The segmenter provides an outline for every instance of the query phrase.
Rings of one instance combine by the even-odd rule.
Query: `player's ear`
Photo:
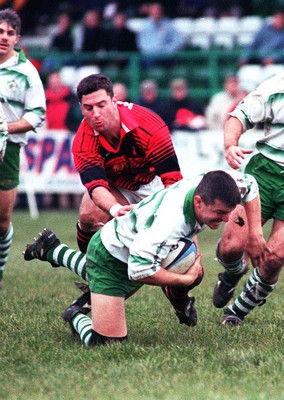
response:
[[[202,199],[200,195],[195,195],[194,198],[194,204],[195,206],[199,206],[202,202]]]
[[[115,94],[112,99],[112,103],[115,109],[117,108],[117,98]]]
[[[194,207],[195,216],[201,217],[201,215],[199,215],[201,209],[202,211],[204,203],[201,196],[199,195],[195,195],[193,199],[193,203]]]

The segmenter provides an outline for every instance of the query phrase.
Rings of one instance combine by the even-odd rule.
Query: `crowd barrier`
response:
[[[35,193],[66,193],[81,194],[85,190],[81,182],[78,174],[74,166],[71,150],[73,136],[69,131],[46,130],[44,129],[36,134],[34,133],[29,135],[28,144],[22,148],[21,161],[19,192],[27,195],[30,214],[32,218],[37,218],[39,214],[37,206]],[[178,131],[173,131],[172,137],[181,168],[184,177],[190,177],[209,170],[216,169],[227,169],[228,167],[225,160],[223,150],[223,135],[222,131],[203,130],[198,132]],[[246,132],[242,137],[240,143],[245,148],[254,148],[254,144],[258,137],[262,135],[261,131]],[[249,157],[245,159],[248,161]]]

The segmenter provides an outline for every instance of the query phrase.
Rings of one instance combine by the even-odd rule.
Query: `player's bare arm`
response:
[[[248,227],[249,231],[248,238],[248,242],[246,248],[248,254],[254,267],[259,266],[263,264],[268,254],[271,254],[271,250],[265,240],[263,236],[263,232],[261,224],[260,200],[258,196],[251,201],[244,202],[244,206],[248,222]]]
[[[96,187],[92,192],[92,199],[96,206],[97,206],[102,210],[107,213],[112,215],[113,216],[117,216],[117,212],[119,211],[122,206],[128,206],[127,201],[121,194],[119,199],[113,195],[111,191],[104,187],[100,186],[101,187]],[[109,211],[112,209],[112,212]]]
[[[26,120],[23,118],[19,119],[19,120],[11,122],[8,123],[8,128],[9,134],[14,134],[26,132],[33,130],[34,130],[33,126]]]
[[[189,286],[199,278],[203,275],[204,271],[203,267],[201,263],[202,257],[200,253],[196,257],[195,261],[191,266],[186,273],[180,274],[173,272],[167,270],[161,267],[156,273],[151,276],[138,280],[145,284],[157,286]]]
[[[246,154],[251,154],[253,151],[253,149],[244,149],[238,145],[240,137],[243,132],[243,127],[240,121],[235,117],[230,117],[226,123],[224,129],[224,144],[225,156],[227,163],[228,161],[229,166],[235,169],[239,169],[244,159]]]

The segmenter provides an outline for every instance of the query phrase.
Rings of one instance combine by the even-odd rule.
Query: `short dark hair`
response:
[[[106,93],[112,98],[114,95],[113,88],[113,84],[112,82],[106,75],[102,74],[91,74],[80,81],[77,87],[77,97],[80,103],[84,94],[85,95],[86,95],[97,91],[101,89],[105,89]]]
[[[205,174],[200,182],[197,187],[194,194],[200,196],[205,204],[208,205],[213,204],[217,198],[229,207],[236,207],[236,205],[241,203],[241,197],[238,186],[233,178],[229,174],[224,171],[220,170],[212,171]]]
[[[19,16],[17,12],[12,9],[8,8],[7,9],[1,10],[0,11],[0,23],[5,22],[6,22],[13,27],[13,28],[16,32],[18,36],[19,35],[21,31],[21,21]]]

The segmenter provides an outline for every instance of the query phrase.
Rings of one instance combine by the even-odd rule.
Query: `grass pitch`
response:
[[[126,345],[116,344],[105,347],[88,349],[72,339],[68,326],[64,324],[60,316],[68,304],[80,294],[73,284],[76,279],[75,275],[63,268],[53,269],[48,264],[37,261],[25,262],[21,254],[26,244],[45,227],[53,229],[62,241],[76,249],[75,232],[77,212],[42,212],[38,220],[31,220],[28,212],[16,211],[13,218],[15,237],[11,253],[4,276],[4,288],[0,293],[0,332],[1,336],[0,357],[0,400],[79,400],[87,398],[94,400],[229,400],[284,400],[283,366],[284,346],[283,340],[284,326],[283,276],[267,303],[250,314],[243,326],[237,329],[220,326],[222,310],[214,309],[211,299],[217,275],[221,268],[214,260],[215,246],[221,232],[207,230],[201,234],[199,239],[206,271],[202,284],[191,292],[195,295],[199,319],[198,325],[192,329],[179,324],[173,310],[160,289],[156,287],[145,286],[134,296],[126,302],[129,333],[129,341]],[[242,288],[243,279],[236,292]]]

